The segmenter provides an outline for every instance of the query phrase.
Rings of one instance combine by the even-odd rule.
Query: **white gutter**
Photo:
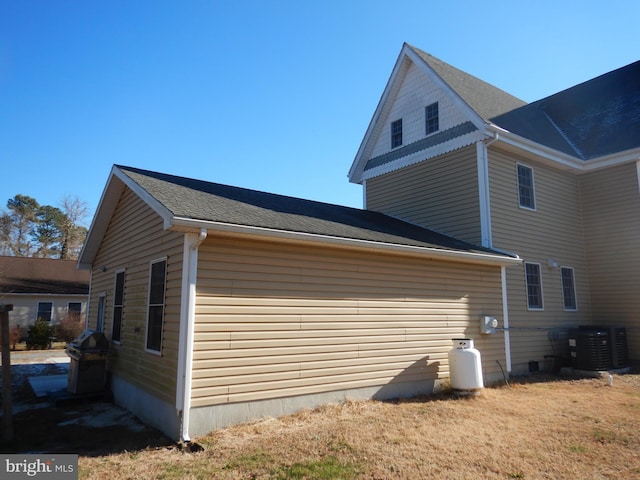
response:
[[[207,236],[207,230],[202,228],[199,234],[191,233],[186,233],[184,237],[181,302],[177,378],[176,407],[180,420],[180,438],[182,442],[190,442],[189,425],[191,402],[193,342],[195,327],[196,288],[197,278],[198,249]]]
[[[510,341],[509,318],[507,292],[507,287],[506,268],[501,266],[502,292],[503,320],[503,326],[505,350],[507,373],[510,374],[512,370]]]
[[[219,222],[196,220],[189,218],[175,217],[172,222],[173,227],[193,229],[205,229],[209,231],[213,230],[224,233],[241,234],[274,238],[296,241],[307,241],[338,246],[366,248],[373,248],[391,253],[400,253],[417,255],[432,259],[438,259],[485,265],[497,265],[504,266],[521,264],[522,260],[518,257],[509,257],[496,253],[469,252],[457,250],[448,250],[444,248],[426,247],[348,238],[301,232],[286,231],[262,227],[249,226]]]

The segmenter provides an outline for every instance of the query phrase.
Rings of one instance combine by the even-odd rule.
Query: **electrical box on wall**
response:
[[[480,334],[495,334],[498,326],[498,322],[496,318],[488,315],[480,315]]]

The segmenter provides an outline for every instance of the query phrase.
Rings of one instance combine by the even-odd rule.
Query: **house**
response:
[[[78,262],[92,273],[88,328],[103,331],[112,343],[107,366],[115,402],[174,439],[186,440],[226,425],[346,399],[400,397],[432,392],[449,376],[447,355],[455,338],[472,336],[482,354],[482,370],[487,383],[502,378],[501,368],[508,361],[503,337],[496,335],[479,336],[479,326],[484,315],[503,318],[505,272],[522,262],[517,256],[444,235],[381,213],[305,200],[121,166],[113,166]]]
[[[640,360],[640,297],[636,291],[640,278],[640,252],[637,247],[640,236],[640,62],[636,62],[540,100],[529,104],[406,43],[402,48],[350,170],[349,180],[364,187],[365,207],[490,249],[517,253],[525,262],[506,271],[506,304],[502,326],[510,372],[521,373],[567,354],[567,331],[578,325],[620,326],[626,330],[630,359]]]
[[[62,260],[46,258],[17,257],[13,256],[0,256],[0,303],[7,304],[13,304],[13,310],[10,315],[10,324],[26,328],[34,324],[38,318],[43,319],[53,324],[58,323],[69,314],[84,316],[86,309],[89,291],[89,272],[77,270],[76,260]]]

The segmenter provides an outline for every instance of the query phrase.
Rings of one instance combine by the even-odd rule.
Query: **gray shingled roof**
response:
[[[503,253],[477,246],[400,220],[377,212],[280,195],[122,166],[115,166],[123,173],[168,210],[173,217],[209,222],[213,222],[335,237],[474,253],[486,253],[508,257]]]
[[[512,111],[490,119],[497,125],[519,135],[585,160],[640,147],[640,61],[638,61]]]
[[[479,115],[486,120],[512,110],[527,105],[524,101],[492,85],[450,65],[435,57],[415,47],[409,45],[435,72],[445,82]]]
[[[43,258],[0,256],[0,293],[27,294],[57,294],[61,295],[78,294],[87,295],[89,291],[89,272],[78,270],[74,260],[62,260]]]

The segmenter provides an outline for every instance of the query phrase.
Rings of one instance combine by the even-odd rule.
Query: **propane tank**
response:
[[[454,347],[448,354],[451,386],[455,394],[462,395],[479,395],[482,388],[484,387],[481,366],[481,356],[479,351],[475,349],[473,339],[465,338],[452,339]]]

